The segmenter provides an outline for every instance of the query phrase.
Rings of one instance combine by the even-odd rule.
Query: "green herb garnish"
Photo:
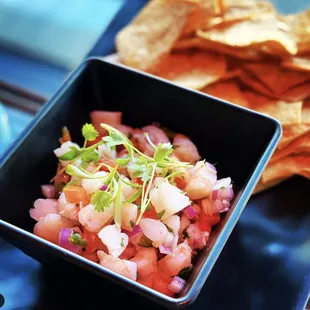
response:
[[[134,228],[135,224],[134,221],[130,220],[130,224],[131,228]]]
[[[160,211],[162,212],[157,213],[157,216],[159,220],[161,219],[165,212],[165,210]]]
[[[191,267],[187,267],[183,268],[179,273],[178,276],[185,280],[187,280],[189,277],[190,273],[192,269]]]
[[[86,240],[82,239],[82,238],[79,233],[75,233],[71,235],[68,239],[68,241],[72,244],[81,246],[85,247],[87,244]]]
[[[103,211],[108,207],[112,201],[112,196],[110,192],[106,191],[97,190],[93,195],[91,199],[91,204],[94,205],[96,211],[102,212]]]
[[[121,247],[125,247],[124,240],[124,236],[123,238],[122,236],[121,241],[120,243]]]

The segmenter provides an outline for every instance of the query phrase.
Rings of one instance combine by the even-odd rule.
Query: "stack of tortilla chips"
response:
[[[126,65],[145,71],[189,88],[195,89],[238,105],[252,109],[276,118],[280,121],[283,127],[283,135],[277,150],[265,171],[256,189],[258,192],[275,185],[294,175],[301,175],[310,179],[310,10],[292,15],[280,16],[269,1],[244,0],[152,0],[141,11],[130,24],[120,31],[115,40],[120,61]]]

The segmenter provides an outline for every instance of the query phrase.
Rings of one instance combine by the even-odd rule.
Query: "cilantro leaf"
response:
[[[85,163],[96,162],[100,159],[101,155],[100,154],[97,150],[89,150],[91,151],[82,152],[81,156],[81,160]]]
[[[127,158],[123,157],[125,158],[119,158],[115,159],[115,163],[120,166],[124,166],[128,165],[128,164],[131,160],[131,158]]]
[[[190,273],[192,269],[191,267],[187,267],[183,268],[179,273],[178,276],[183,279],[186,280],[189,278]]]
[[[134,221],[130,220],[130,224],[131,228],[134,228],[135,224]]]
[[[138,245],[144,247],[152,247],[152,240],[151,240],[144,235],[143,234],[139,241]]]
[[[171,229],[168,225],[164,223],[164,224],[169,232],[172,233],[174,232],[173,229]]]
[[[161,162],[173,152],[173,148],[171,144],[169,143],[164,143],[162,144],[160,143],[157,148],[154,154],[154,158],[157,163],[159,163]]]
[[[125,247],[124,241],[124,237],[122,237],[121,240],[120,245],[121,247]]]
[[[120,183],[119,182],[118,187],[114,202],[114,221],[116,225],[120,228],[121,227],[122,217],[122,183]]]
[[[82,239],[83,238],[79,235],[81,234],[76,233],[74,234],[73,234],[69,237],[68,241],[72,244],[81,246],[85,247],[87,244],[86,240]]]
[[[139,188],[133,195],[126,200],[126,202],[131,203],[135,201],[141,196],[142,192],[142,188]]]
[[[95,176],[92,174],[81,168],[79,168],[73,165],[69,164],[68,164],[65,171],[66,171],[66,173],[72,176],[73,176],[85,179],[105,179],[109,176],[102,177],[104,176]]]
[[[58,157],[59,160],[68,161],[70,161],[76,158],[80,155],[80,150],[75,147],[71,147],[69,151]]]
[[[99,134],[97,130],[96,130],[92,124],[86,123],[82,128],[82,134],[85,139],[89,141],[93,141],[97,138]]]
[[[93,204],[95,208],[95,210],[101,212],[105,210],[110,204],[112,199],[112,196],[110,192],[105,191],[97,190],[93,195],[91,199],[91,204]]]
[[[159,219],[161,219],[165,212],[165,210],[160,211],[162,212],[157,213],[158,220]]]

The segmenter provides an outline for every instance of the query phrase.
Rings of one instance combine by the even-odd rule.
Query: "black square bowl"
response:
[[[92,272],[107,280],[113,281],[171,308],[181,307],[189,304],[195,300],[222,250],[250,196],[263,170],[275,149],[281,135],[281,125],[275,120],[195,91],[191,91],[154,77],[122,66],[109,63],[100,59],[90,58],[74,71],[54,97],[46,104],[22,134],[0,159],[0,191],[1,195],[0,216],[0,235],[26,253],[41,262],[54,265],[57,269],[68,267]],[[234,183],[235,197],[229,211],[222,216],[222,220],[215,228],[208,242],[207,248],[201,253],[196,262],[191,275],[180,295],[176,298],[171,298],[121,276],[47,241],[43,240],[32,234],[34,222],[29,215],[29,209],[40,195],[40,185],[48,182],[54,174],[57,161],[52,151],[57,147],[62,127],[66,125],[70,130],[74,141],[81,142],[80,128],[85,122],[89,122],[89,112],[97,109],[123,111],[123,123],[138,127],[154,122],[158,122],[174,131],[183,133],[189,136],[197,146],[203,158],[212,163],[216,163],[219,177],[231,177]]]

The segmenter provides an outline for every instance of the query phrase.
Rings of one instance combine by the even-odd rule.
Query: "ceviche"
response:
[[[194,143],[185,135],[168,132],[156,125],[151,125],[138,129],[122,125],[122,112],[94,111],[90,114],[91,122],[82,126],[83,146],[73,142],[68,129],[64,127],[60,141],[60,147],[53,150],[59,161],[56,174],[50,184],[42,185],[42,194],[45,198],[38,198],[30,210],[30,216],[37,221],[34,227],[34,234],[58,245],[121,275],[172,297],[181,291],[189,274],[195,256],[205,247],[213,226],[220,222],[220,213],[228,210],[234,195],[230,178],[218,179],[216,168],[201,158]]]

